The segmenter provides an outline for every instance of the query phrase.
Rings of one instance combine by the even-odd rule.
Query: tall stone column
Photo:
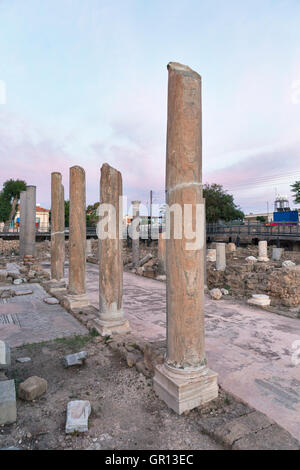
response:
[[[166,241],[164,237],[163,236],[163,232],[161,232],[160,234],[159,232],[158,245],[158,262],[159,270],[160,274],[165,274],[166,272]]]
[[[56,171],[51,174],[51,278],[55,280],[60,281],[64,276],[65,246],[65,219],[64,196],[64,188],[62,184],[62,175]]]
[[[132,201],[133,212],[132,229],[132,253],[133,267],[136,268],[138,267],[140,258],[139,243],[139,227],[140,221],[139,212],[139,208],[141,201]]]
[[[26,191],[22,191],[20,194],[20,217],[19,238],[19,255],[22,260],[24,256],[25,246],[25,230],[26,210]]]
[[[187,66],[171,62],[168,66],[169,73],[166,184],[167,203],[169,207],[177,203],[183,212],[185,204],[192,208],[193,218],[185,223],[183,216],[181,222],[170,217],[170,237],[166,243],[167,290],[167,354],[164,364],[156,367],[154,379],[154,387],[156,392],[173,410],[180,414],[218,397],[217,374],[208,369],[205,354],[204,331],[204,242],[205,205],[202,193],[202,142],[201,103],[201,77]],[[200,235],[200,239],[193,249],[184,229],[192,228]],[[178,239],[176,231],[182,225],[182,238]]]
[[[110,335],[114,333],[125,333],[130,331],[129,323],[124,316],[122,299],[123,293],[123,267],[122,246],[123,242],[122,237],[122,218],[123,214],[122,203],[122,177],[120,172],[105,163],[101,169],[100,192],[100,209],[105,207],[104,205],[110,205],[109,213],[105,208],[103,215],[100,211],[100,218],[99,225],[107,216],[110,223],[114,223],[114,229],[109,235],[105,237],[101,235],[101,230],[98,230],[99,244],[99,319],[95,320],[94,325],[95,329],[103,336]],[[106,224],[105,229],[107,233],[108,226]]]
[[[24,257],[35,257],[36,251],[36,190],[36,186],[26,186],[26,208],[25,212],[24,235]]]
[[[268,248],[267,241],[259,241],[259,247],[258,245],[259,250],[258,261],[262,262],[266,262],[269,261],[268,254]]]
[[[219,271],[225,271],[226,267],[226,247],[225,243],[216,243],[216,270]]]
[[[68,289],[70,296],[68,296],[69,304],[69,308],[79,308],[88,305],[88,299],[86,295],[86,213],[86,192],[85,173],[84,169],[78,166],[74,166],[70,168],[70,188],[69,195],[70,199],[69,220],[69,284]]]

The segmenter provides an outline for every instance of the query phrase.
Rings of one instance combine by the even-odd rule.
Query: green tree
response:
[[[291,185],[291,190],[294,194],[294,202],[298,204],[300,203],[300,181],[296,181],[295,183]]]
[[[256,219],[259,223],[260,222],[265,223],[266,222],[266,218],[263,216],[257,216]]]
[[[225,191],[221,185],[217,184],[205,184],[203,187],[203,196],[206,201],[206,219],[208,223],[216,222],[222,220],[227,222],[233,220],[244,220],[244,214],[238,206],[234,203],[233,196],[229,194]]]
[[[0,194],[0,222],[6,222],[8,219],[10,214],[11,208],[10,202],[5,196],[3,193],[3,191],[1,191]]]
[[[20,198],[20,192],[26,190],[26,182],[22,180],[15,180],[11,179],[4,182],[3,187],[1,194],[2,202],[2,207],[7,208],[9,203],[10,210],[9,215],[1,221],[5,221],[3,231],[8,230],[10,223],[14,219],[16,212],[17,205]],[[4,211],[3,216],[5,213],[5,209]]]
[[[69,210],[70,204],[69,200],[65,200],[65,227],[69,227]]]

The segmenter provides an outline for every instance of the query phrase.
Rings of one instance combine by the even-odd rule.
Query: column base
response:
[[[185,411],[190,410],[206,403],[218,397],[218,389],[217,374],[206,367],[199,369],[177,369],[165,364],[155,366],[154,389],[158,396],[172,409],[179,415]]]
[[[102,336],[110,336],[113,334],[123,334],[128,333],[131,331],[129,321],[125,320],[113,321],[106,321],[98,319],[94,320],[93,321],[93,326],[96,331]]]
[[[88,298],[85,294],[80,294],[82,295],[67,295],[65,298],[64,303],[67,309],[73,310],[74,309],[78,309],[86,307],[91,304]]]
[[[261,262],[268,262],[269,260],[269,258],[267,257],[258,257],[258,261]]]

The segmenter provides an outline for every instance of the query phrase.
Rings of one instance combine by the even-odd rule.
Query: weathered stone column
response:
[[[55,280],[60,281],[64,276],[65,246],[65,219],[64,196],[64,188],[62,184],[62,175],[56,171],[51,174],[51,278]]]
[[[158,244],[158,265],[160,274],[165,274],[166,272],[166,241],[164,237],[163,236],[163,232],[161,233],[159,233]]]
[[[268,250],[267,241],[259,241],[259,245],[258,246],[259,250],[258,261],[262,262],[266,262],[269,261],[268,254]]]
[[[85,278],[86,274],[86,198],[85,175],[84,169],[78,166],[74,166],[70,168],[70,190],[69,194],[70,200],[69,225],[69,283],[68,290],[70,295],[68,298],[70,308],[79,308],[88,305],[88,299],[86,295],[86,282]]]
[[[104,164],[101,169],[100,194],[100,210],[106,206],[103,205],[110,205],[109,212],[106,208],[99,216],[98,235],[99,239],[99,319],[95,320],[94,325],[95,329],[103,336],[110,335],[114,333],[125,333],[130,331],[129,323],[124,317],[122,300],[123,292],[123,267],[122,246],[123,242],[122,237],[122,218],[123,214],[122,203],[122,177],[121,173],[107,164]],[[105,237],[101,235],[101,230],[99,230],[99,226],[105,219],[107,216],[109,221],[105,226],[106,230]],[[109,231],[112,226],[107,226],[112,223],[115,230]]]
[[[25,230],[26,210],[26,191],[22,191],[20,194],[20,217],[19,238],[19,255],[22,260],[24,256],[25,246]]]
[[[164,364],[156,367],[154,379],[154,387],[157,394],[178,414],[218,397],[217,375],[207,368],[204,339],[204,236],[205,208],[202,191],[201,77],[187,66],[171,62],[168,66],[169,74],[166,182],[167,203],[169,207],[176,203],[180,206],[183,214],[184,205],[188,203],[193,215],[192,221],[184,222],[184,217],[174,222],[174,217],[170,217],[170,237],[167,241],[166,248],[167,283],[167,354]],[[186,229],[192,229],[197,232],[196,243],[187,238]],[[181,225],[183,235],[181,239],[177,237],[177,230]]]
[[[280,261],[282,256],[284,252],[284,248],[279,248],[273,247],[272,252],[272,260],[276,261]]]
[[[226,268],[226,247],[225,243],[216,243],[216,270],[219,271],[224,271]]]
[[[206,261],[211,262],[216,262],[216,249],[207,249],[206,260]]]
[[[91,239],[87,239],[86,242],[86,256],[91,256],[92,254],[92,241]]]
[[[24,231],[24,256],[30,256],[34,257],[36,253],[36,208],[36,186],[26,186],[26,203]]]
[[[142,201],[132,201],[133,212],[132,229],[131,233],[132,237],[132,254],[133,268],[137,268],[139,264],[140,255],[139,248],[139,226],[140,222],[139,213],[139,206],[141,202]]]

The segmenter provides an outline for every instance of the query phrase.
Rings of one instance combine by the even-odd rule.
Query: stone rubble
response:
[[[82,351],[77,353],[66,355],[63,359],[63,364],[66,368],[77,365],[82,365],[84,364],[87,357],[87,353],[86,351]]]
[[[217,288],[215,288],[209,291],[210,295],[213,300],[219,300],[221,299],[223,294],[222,293],[221,289]]]
[[[20,383],[18,391],[18,396],[22,399],[26,401],[32,401],[46,393],[48,385],[47,381],[44,379],[36,376],[32,376],[25,380],[24,382]]]

